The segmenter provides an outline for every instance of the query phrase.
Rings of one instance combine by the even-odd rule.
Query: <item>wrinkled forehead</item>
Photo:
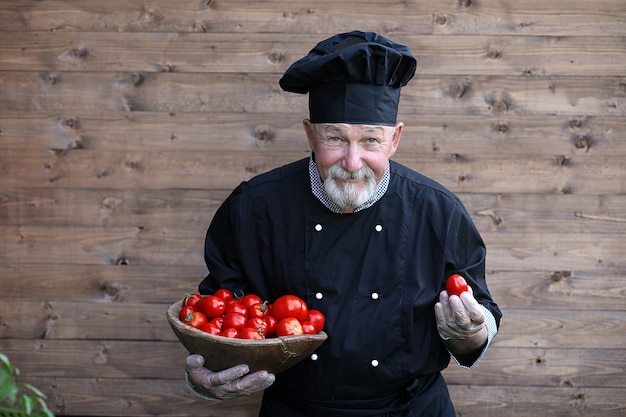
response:
[[[312,123],[313,128],[320,134],[327,133],[333,133],[346,135],[355,134],[363,135],[364,134],[383,134],[396,129],[392,126],[379,125],[359,124],[337,123]]]

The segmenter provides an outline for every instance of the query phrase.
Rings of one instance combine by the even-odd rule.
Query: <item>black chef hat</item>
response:
[[[415,75],[416,61],[407,47],[393,42],[372,32],[353,31],[334,36],[319,43],[304,57],[292,64],[284,74],[279,83],[283,90],[302,94],[309,93],[309,103],[310,119],[313,123],[344,123],[386,125],[395,125],[401,88]]]

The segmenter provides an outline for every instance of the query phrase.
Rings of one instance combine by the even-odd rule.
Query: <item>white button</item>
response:
[[[312,355],[310,356],[311,360],[315,361],[318,360],[318,355],[316,353],[312,353],[314,354],[310,354]]]
[[[319,232],[320,231],[322,230],[322,225],[320,224],[316,224],[315,226],[315,230]]]
[[[371,295],[371,297],[373,300],[377,300],[379,298],[379,294],[375,292],[374,291]]]
[[[317,292],[319,293],[316,293],[315,297],[317,298],[315,299],[321,300],[323,298],[323,294],[321,292]]]
[[[375,229],[377,232],[381,232],[383,229],[382,225],[377,225],[376,224]]]
[[[379,364],[378,360],[374,359],[371,362],[371,366],[373,367],[377,367]]]

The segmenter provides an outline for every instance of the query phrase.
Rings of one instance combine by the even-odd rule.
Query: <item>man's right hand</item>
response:
[[[245,364],[235,366],[218,372],[214,372],[204,367],[204,359],[201,355],[193,354],[187,357],[185,364],[186,377],[189,384],[196,394],[205,399],[218,399],[223,400],[246,396],[265,389],[271,385],[275,379],[275,375],[263,370],[249,374],[249,367]]]

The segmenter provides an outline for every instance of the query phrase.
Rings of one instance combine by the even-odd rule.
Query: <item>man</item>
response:
[[[396,121],[400,90],[413,76],[417,65],[408,48],[370,32],[353,31],[323,41],[288,69],[279,83],[286,91],[309,94],[309,118],[303,122],[312,157],[283,166],[241,184],[218,210],[206,235],[205,258],[210,273],[200,285],[200,292],[211,293],[220,287],[257,294],[270,301],[286,293],[301,296],[311,308],[325,312],[328,339],[311,358],[276,376],[263,371],[249,374],[245,364],[216,373],[204,368],[202,356],[190,355],[186,363],[187,379],[192,389],[203,398],[228,399],[265,389],[260,415],[270,417],[426,416],[451,417],[456,415],[440,371],[448,365],[451,353],[459,365],[471,368],[480,358],[497,332],[501,312],[491,298],[485,280],[485,246],[460,200],[436,182],[390,160],[397,149],[405,125]],[[471,291],[451,296],[444,290],[447,277],[456,272],[466,277]]]

